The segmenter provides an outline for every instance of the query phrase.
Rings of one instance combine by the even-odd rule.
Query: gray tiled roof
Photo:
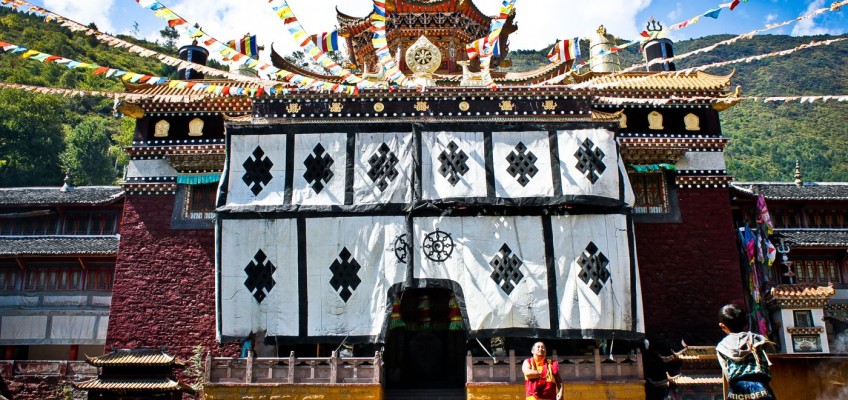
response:
[[[768,200],[848,200],[848,183],[835,182],[817,183],[805,183],[800,187],[791,182],[734,182],[730,186],[735,192],[748,195],[754,195],[761,194]]]
[[[120,186],[90,186],[88,187],[77,187],[63,193],[59,187],[33,187],[11,188],[0,188],[0,206],[35,206],[58,205],[90,205],[107,204],[119,199],[124,195]]]
[[[844,229],[775,229],[775,234],[778,234],[791,246],[826,247],[848,247],[848,230]]]
[[[117,254],[119,239],[117,235],[110,236],[0,236],[0,255],[5,256],[40,255],[113,255]]]

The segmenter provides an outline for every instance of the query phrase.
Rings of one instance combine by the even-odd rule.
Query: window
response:
[[[794,318],[794,326],[800,328],[809,328],[814,327],[813,321],[812,314],[811,310],[793,310]]]
[[[52,265],[27,265],[26,273],[23,290],[80,290],[82,281],[82,268],[77,264],[70,264],[66,265],[58,264]]]
[[[200,185],[188,185],[186,190],[185,199],[182,216],[185,219],[214,219],[214,215],[217,192],[217,184],[204,184]]]
[[[63,235],[112,235],[117,233],[118,211],[96,211],[94,212],[69,212],[65,218],[63,230]]]
[[[665,214],[669,212],[668,191],[664,173],[637,173],[631,175],[631,182],[636,198],[636,203],[634,207],[634,213],[641,214]]]
[[[15,264],[0,264],[0,291],[12,291],[17,289],[18,281],[20,273],[20,268]]]
[[[843,283],[839,269],[839,264],[834,260],[804,260],[795,262],[797,283],[815,283],[819,284],[838,283]]]
[[[19,218],[8,218],[0,219],[0,235],[55,235],[58,223],[58,216],[52,215],[44,215],[46,216]]]
[[[86,279],[86,285],[85,289],[94,291],[103,290],[111,290],[112,288],[114,276],[114,266],[110,266],[96,267],[90,266],[87,272]]]

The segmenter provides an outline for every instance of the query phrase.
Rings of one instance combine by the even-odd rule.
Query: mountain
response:
[[[730,140],[726,153],[729,172],[742,181],[790,181],[794,179],[795,160],[800,160],[805,181],[848,181],[848,103],[777,104],[746,101],[722,113],[723,132]],[[89,117],[112,119],[112,100],[88,97],[44,99],[50,95],[13,92],[21,104],[5,107],[21,115],[42,114],[44,135],[27,135],[27,121],[11,121],[14,116],[0,122],[0,185],[61,185],[62,171],[75,163],[64,158],[34,154],[37,148],[67,153],[68,131]],[[768,96],[848,94],[848,42],[803,50],[787,56],[770,58],[755,62],[706,71],[715,74],[730,73],[735,66],[734,84],[741,85],[743,95]],[[54,23],[45,23],[37,17],[19,14],[0,7],[0,40],[59,56],[145,74],[172,77],[175,71],[152,58],[146,58],[104,45],[80,32],[72,33]],[[0,54],[0,81],[46,86],[114,91],[124,90],[120,82],[94,75],[88,70],[72,70],[60,65],[23,59],[18,54]],[[678,69],[792,48],[811,41],[832,38],[828,36],[796,37],[777,35],[761,35],[678,61]],[[519,50],[510,52],[511,70],[529,70],[545,64],[548,50]],[[732,37],[726,34],[675,42],[676,55]],[[120,37],[144,47],[171,54],[175,50],[156,43],[144,42],[127,36]],[[635,46],[622,52],[622,65],[629,66],[642,59]],[[109,136],[113,150],[109,156],[114,163],[121,151],[115,151],[127,138],[125,131],[122,136]],[[34,180],[28,171],[51,171]],[[1,135],[20,139],[12,147]],[[37,157],[25,169],[13,166]],[[583,54],[588,54],[588,43],[582,42]],[[113,122],[117,126],[127,126],[126,122]],[[9,112],[0,103],[0,113]]]

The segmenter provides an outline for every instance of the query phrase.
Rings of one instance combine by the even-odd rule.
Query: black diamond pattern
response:
[[[602,160],[605,156],[604,152],[594,144],[588,137],[574,155],[578,161],[576,167],[581,173],[585,174],[592,184],[596,183],[600,179],[600,175],[605,171],[606,167]]]
[[[523,263],[517,256],[513,254],[511,249],[507,244],[503,244],[498,254],[495,255],[489,263],[495,269],[490,276],[501,288],[508,296],[514,290],[515,286],[522,280],[524,276],[520,269]]]
[[[464,151],[463,152],[453,140],[447,146],[447,150],[443,151],[438,157],[438,159],[441,163],[439,170],[442,176],[446,178],[453,187],[460,181],[460,177],[465,175],[470,170],[466,162],[469,158]]]
[[[576,261],[581,269],[577,276],[597,295],[602,290],[604,285],[610,279],[610,273],[608,269],[609,261],[605,255],[601,252],[593,242],[590,242],[588,246]]]
[[[331,286],[337,291],[341,288],[339,295],[346,303],[352,294],[351,289],[355,290],[362,281],[358,276],[358,272],[361,268],[357,261],[353,258],[351,253],[344,247],[335,261],[331,264],[330,269],[333,275],[330,281]]]
[[[379,189],[383,191],[388,187],[389,183],[395,179],[399,173],[395,167],[399,162],[399,160],[386,144],[382,143],[377,152],[370,157],[368,162],[371,167],[367,173],[373,182],[376,182]]]
[[[248,274],[244,284],[253,295],[257,302],[261,303],[267,296],[276,283],[272,276],[276,268],[267,258],[263,251],[260,249],[249,263],[244,270]]]
[[[334,161],[329,154],[325,154],[325,150],[319,142],[313,149],[313,153],[306,158],[303,163],[306,168],[303,176],[307,183],[312,184],[312,188],[317,195],[323,190],[324,184],[329,182],[334,176],[331,167]]]
[[[269,172],[274,164],[265,154],[261,147],[257,146],[251,157],[244,161],[243,166],[245,169],[245,173],[242,178],[245,183],[250,189],[254,195],[258,195],[271,180],[274,176]]]
[[[516,146],[514,151],[509,154],[506,159],[510,164],[506,171],[512,176],[516,177],[518,181],[522,186],[526,186],[529,183],[531,178],[535,176],[539,169],[534,165],[538,159],[532,152],[528,152],[526,146],[520,141]]]

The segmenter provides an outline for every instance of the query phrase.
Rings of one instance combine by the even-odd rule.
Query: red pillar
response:
[[[4,359],[7,360],[11,360],[14,358],[15,352],[15,346],[9,345],[10,346],[5,346],[5,350]]]
[[[71,361],[76,361],[78,356],[79,349],[79,345],[71,345],[70,348],[68,356],[68,360]]]

